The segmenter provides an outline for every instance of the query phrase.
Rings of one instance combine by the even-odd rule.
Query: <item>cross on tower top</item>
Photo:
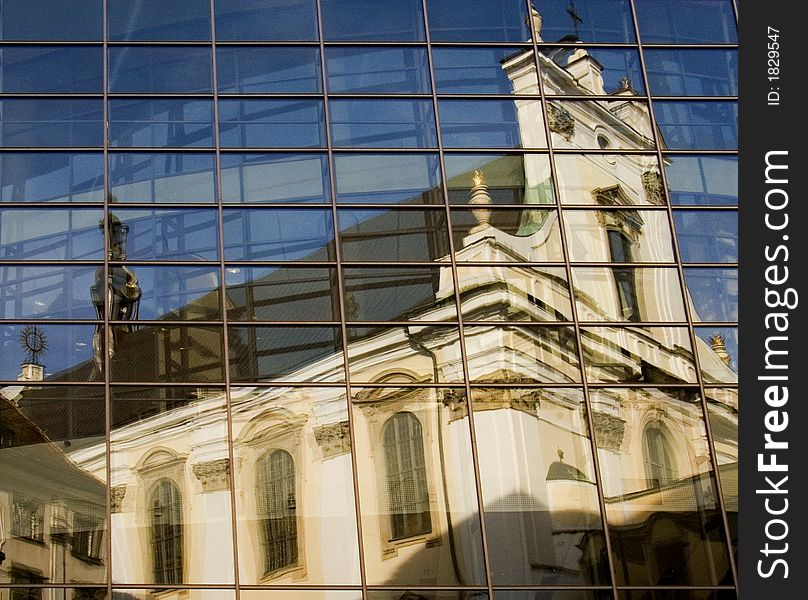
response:
[[[580,41],[579,28],[579,24],[583,24],[583,20],[577,11],[573,2],[570,2],[568,7],[566,8],[566,12],[569,14],[574,26],[576,40]]]

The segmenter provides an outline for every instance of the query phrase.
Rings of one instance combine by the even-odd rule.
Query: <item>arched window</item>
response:
[[[636,293],[635,274],[633,267],[614,267],[613,269],[621,311],[625,321],[640,321],[640,316]],[[627,236],[621,232],[609,229],[607,233],[612,262],[627,263],[632,262],[631,243]]]
[[[411,412],[401,412],[391,417],[386,423],[383,430],[383,442],[390,508],[392,540],[407,538],[428,533],[432,530],[426,476],[422,428],[420,422]]]
[[[643,453],[646,475],[649,487],[658,487],[674,481],[678,478],[677,468],[673,449],[669,441],[664,428],[660,423],[651,423],[645,429],[643,435]]]
[[[178,488],[171,480],[163,479],[154,486],[150,495],[149,504],[151,512],[151,528],[153,559],[154,582],[158,584],[178,584],[183,583],[183,536],[182,513],[182,497]]]
[[[258,462],[258,512],[261,525],[261,530],[265,572],[269,573],[298,564],[298,538],[296,512],[296,493],[295,470],[293,459],[288,452],[279,449],[268,452]]]

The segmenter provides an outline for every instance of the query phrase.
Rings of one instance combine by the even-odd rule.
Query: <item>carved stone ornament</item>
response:
[[[664,204],[665,200],[664,195],[664,187],[661,174],[657,171],[653,170],[642,172],[641,179],[642,183],[648,202],[653,204],[660,205]]]
[[[110,493],[111,513],[121,513],[123,501],[127,490],[127,485],[119,485],[111,487]]]
[[[550,131],[557,133],[563,137],[568,141],[572,138],[575,128],[575,120],[571,113],[564,108],[554,104],[548,104],[548,123]]]
[[[606,413],[593,411],[592,415],[596,436],[597,446],[606,450],[615,451],[619,451],[622,443],[625,432],[625,421],[619,417]]]
[[[465,391],[458,389],[449,389],[444,391],[441,400],[443,404],[449,411],[449,416],[450,422],[467,417],[468,414]]]
[[[192,471],[194,475],[202,484],[203,492],[211,492],[225,490],[229,489],[229,478],[230,468],[229,459],[224,458],[200,463],[192,465]]]
[[[348,420],[339,422],[315,428],[313,432],[315,440],[323,452],[325,458],[331,457],[350,452],[350,433]]]
[[[541,405],[541,390],[528,388],[521,389],[515,388],[479,388],[475,390],[474,405],[475,411],[494,410],[508,408],[536,416],[538,409]]]

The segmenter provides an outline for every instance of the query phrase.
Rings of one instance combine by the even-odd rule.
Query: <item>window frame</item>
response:
[[[432,534],[434,530],[426,455],[424,440],[424,427],[416,415],[409,411],[401,410],[388,417],[381,427],[380,440],[382,447],[385,487],[389,510],[386,535],[387,541],[393,544],[412,539],[419,539]],[[405,508],[407,504],[415,504],[416,509],[421,505],[425,506],[425,510],[410,514],[417,515],[420,526],[410,530],[405,516],[411,513],[394,513],[394,497],[390,487],[395,483],[399,486],[407,481],[401,477],[414,474],[413,482],[414,502],[399,502],[401,508]],[[401,467],[401,454],[394,457],[390,454],[392,447],[399,452],[404,449],[409,451],[413,466],[408,469],[400,468],[395,473],[391,473],[391,459]],[[388,435],[392,427],[406,419],[411,429],[411,437],[401,440],[401,429],[394,432],[395,437],[388,441]],[[397,524],[396,516],[402,518],[402,523]],[[420,462],[416,463],[420,451]]]
[[[648,422],[643,429],[642,440],[643,468],[644,467],[646,483],[649,489],[658,489],[678,481],[679,467],[674,446],[668,429],[660,420]],[[650,434],[655,436],[653,440],[649,439]]]
[[[178,585],[184,583],[186,554],[184,546],[185,538],[183,512],[183,498],[181,488],[173,479],[166,477],[161,477],[150,486],[147,498],[147,509],[149,528],[149,540],[151,548],[152,574],[155,583],[163,585]],[[175,544],[171,551],[173,562],[179,566],[171,567],[162,567],[162,573],[158,569],[158,544],[166,544],[166,539],[157,539],[155,532],[156,523],[155,512],[158,492],[170,488],[174,497],[168,507],[173,513],[171,517],[178,517],[179,523],[171,521],[162,525],[172,528],[171,535],[167,540]],[[175,575],[167,576],[165,572],[167,570],[180,572],[177,579]]]
[[[263,563],[263,578],[273,577],[301,567],[302,555],[300,549],[300,531],[299,516],[297,510],[299,499],[299,481],[297,469],[294,457],[288,450],[281,448],[272,448],[265,451],[256,462],[256,510],[259,523]],[[279,483],[284,492],[291,486],[294,506],[290,509],[287,504],[286,510],[290,514],[285,514],[279,519],[272,519],[267,513],[271,508],[271,500],[283,500],[280,496],[272,498],[267,488],[277,486]],[[287,521],[281,528],[293,525],[293,537],[288,537],[277,542],[270,541],[269,523],[275,520]],[[273,565],[272,548],[275,543],[283,544],[293,542],[292,560],[283,564]],[[289,472],[282,472],[280,479],[273,479],[270,472],[272,459],[276,456],[283,456],[287,463],[280,468],[284,469],[288,466],[292,467]],[[292,479],[289,487],[288,479]]]
[[[73,525],[71,543],[70,549],[73,556],[81,560],[98,564],[102,564],[104,549],[104,521],[90,516],[78,513],[73,515]]]

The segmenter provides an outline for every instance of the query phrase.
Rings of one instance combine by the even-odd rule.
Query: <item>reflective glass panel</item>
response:
[[[426,99],[369,99],[346,100],[330,100],[331,123],[333,144],[341,147],[396,148],[433,148],[437,146],[437,138],[432,100]]]
[[[641,95],[645,92],[637,50],[619,49],[560,47],[542,49],[542,74],[545,95],[605,95],[621,92],[625,95],[627,91]]]
[[[100,209],[59,209],[3,209],[0,213],[0,258],[8,260],[17,260],[26,259],[47,261],[60,260],[103,260],[103,237],[98,225],[103,216]]]
[[[195,46],[111,46],[109,50],[109,91],[115,93],[210,93],[212,89],[211,67],[212,63],[210,48]]]
[[[583,321],[624,321],[637,322],[642,321],[655,322],[686,321],[685,312],[678,272],[675,268],[617,267],[575,267],[572,269],[574,292],[579,319]]]
[[[103,113],[101,99],[71,98],[60,99],[48,98],[27,99],[13,98],[0,99],[0,145],[7,147],[90,147],[103,145]]]
[[[108,36],[111,41],[182,41],[209,40],[211,35],[210,20],[210,0],[177,0],[172,2],[171,10],[167,10],[163,0],[108,0],[107,10],[108,20]]]
[[[111,394],[110,460],[114,495],[118,499],[112,510],[113,582],[118,583],[153,583],[163,585],[190,583],[232,584],[234,579],[231,493],[227,475],[229,468],[224,390],[215,388],[157,387],[113,387]],[[121,598],[145,599],[144,590],[129,592],[120,589]],[[197,539],[216,540],[200,552],[194,545]],[[227,590],[216,590],[215,597],[224,599],[233,598]],[[171,446],[164,444],[167,429],[173,432]],[[198,438],[207,441],[203,448],[197,444]],[[198,599],[207,596],[195,590]]]
[[[424,41],[424,27],[421,0],[321,0],[321,4],[324,40],[329,41]]]
[[[295,589],[271,590],[273,589],[264,589],[260,590],[240,590],[241,597],[245,600],[357,600],[362,600],[362,595],[361,590],[317,590]],[[371,592],[369,595],[375,598]]]
[[[496,204],[555,204],[550,168],[549,156],[541,154],[448,154],[444,157],[450,201],[457,204],[478,203],[483,200]]]
[[[93,502],[96,494],[104,495],[105,479],[103,460],[99,472],[93,472],[91,479],[87,465],[77,464],[82,450],[104,442],[104,389],[101,385],[59,386],[37,385],[4,388],[3,400],[16,404],[16,410],[5,404],[0,410],[7,419],[0,419],[4,424],[3,433],[8,444],[2,444],[7,458],[11,458],[12,448],[37,443],[50,443],[53,453],[43,450],[50,460],[41,466],[60,470],[62,464],[68,466],[66,478],[52,477],[52,482],[78,493],[82,483],[90,486],[85,500]],[[43,481],[36,479],[27,481],[37,488]],[[91,507],[99,511],[95,516],[103,517],[103,506]],[[73,563],[74,574],[80,573],[80,563]],[[30,467],[39,462],[32,458],[30,462],[19,462]],[[43,470],[37,477],[45,477],[48,470]],[[79,509],[79,505],[74,504],[73,509]],[[95,477],[95,485],[89,482]],[[57,495],[54,499],[65,500]],[[37,428],[35,436],[32,427]],[[72,500],[79,500],[75,495]]]
[[[216,0],[214,4],[215,11],[216,39],[220,41],[261,40],[316,40],[318,36],[317,31],[317,19],[316,0]]]
[[[334,233],[331,209],[226,209],[224,213],[224,243],[226,260],[264,260],[268,261],[333,260],[333,241]]]
[[[738,147],[738,132],[737,127],[738,107],[736,102],[713,101],[706,102],[655,101],[654,108],[661,135],[667,148],[690,150],[702,149],[709,150],[732,150]]]
[[[688,211],[676,210],[674,214],[674,220],[681,258],[683,262],[705,263],[738,262],[738,211],[718,211],[712,210]]]
[[[722,44],[737,43],[737,28],[731,0],[681,0],[674,5],[664,0],[642,0],[635,3],[635,7],[642,43]]]
[[[97,315],[91,299],[91,290],[95,281],[96,269],[104,267],[84,266],[68,266],[10,265],[0,267],[0,319],[96,319]]]
[[[711,590],[707,589],[703,590],[690,590],[674,589],[667,592],[674,593],[677,600],[735,600],[739,597],[734,590],[730,589]],[[660,590],[619,590],[618,600],[643,600],[649,597],[660,596]],[[726,581],[721,583],[726,586]]]
[[[442,202],[441,180],[439,160],[437,154],[373,154],[363,153],[361,154],[338,154],[334,157],[337,191],[337,201],[347,203],[372,203],[433,204]]]
[[[19,152],[21,153],[0,153],[0,202],[103,202],[103,156],[99,153],[73,153]]]
[[[215,596],[217,600],[235,600],[235,590],[218,588],[214,589],[193,588],[188,590],[187,596],[189,600],[199,600],[211,596]],[[147,600],[152,592],[150,589],[127,589],[117,588],[113,590],[112,600]]]
[[[342,271],[346,303],[346,320],[351,321],[398,321],[417,320],[456,321],[456,308],[451,271],[447,268],[427,268],[426,267],[396,267],[370,268],[346,267]]]
[[[236,154],[226,153],[221,155],[222,183],[222,200],[226,203],[321,203],[330,201],[330,183],[327,157],[323,154]]]
[[[600,589],[598,590],[560,590],[556,591],[540,590],[517,590],[505,591],[501,590],[495,591],[494,600],[612,600],[611,590]]]
[[[226,100],[219,100],[220,142],[223,147],[239,148],[276,147],[301,148],[325,146],[325,131],[322,101],[302,99],[291,100],[275,99]]]
[[[689,333],[685,327],[647,327],[582,327],[582,341],[585,357],[585,368],[587,380],[594,383],[696,383],[696,373]]]
[[[104,410],[103,387],[74,386],[49,387],[45,386],[27,387],[4,387],[0,400],[0,465],[3,473],[2,485],[4,526],[3,537],[4,562],[21,566],[4,576],[5,582],[25,583],[16,579],[18,575],[26,578],[26,565],[37,564],[52,575],[46,581],[54,583],[102,583],[107,576],[106,461],[104,454],[94,453],[92,464],[84,458],[92,448],[104,447]],[[41,598],[43,592],[50,598],[73,590],[19,589],[6,590],[8,598]],[[57,536],[63,532],[71,537],[71,552],[58,552]]]
[[[548,119],[552,143],[555,148],[607,150],[633,149],[646,150],[655,148],[647,103],[643,101],[625,99],[622,95],[608,101],[553,101],[548,103]]]
[[[537,383],[573,383],[581,381],[577,346],[573,329],[569,327],[538,325],[493,325],[487,326],[466,326],[464,330],[470,382],[479,383],[528,384]]]
[[[117,229],[116,223],[121,222],[128,228],[122,244],[123,255],[115,260],[183,260],[187,261],[218,260],[218,238],[217,211],[213,209],[186,209],[182,210],[160,209],[136,209],[116,208],[110,215],[111,227],[113,231]]]
[[[230,325],[229,330],[229,345],[230,373],[233,381],[284,381],[305,382],[340,381],[344,379],[344,364],[341,333],[338,327],[274,326],[242,326]]]
[[[451,591],[443,590],[438,591],[432,590],[416,590],[407,590],[405,594],[417,594],[417,597],[427,600],[488,600],[489,596],[486,591],[478,590]],[[398,600],[403,591],[398,590],[394,591],[374,590],[369,590],[367,594],[368,600]]]
[[[485,0],[468,0],[460,10],[452,0],[428,0],[427,5],[431,37],[433,41],[516,42],[530,41],[530,34],[525,3],[520,0],[500,0],[496,3]]]
[[[456,262],[555,262],[564,260],[557,211],[544,209],[506,209],[490,210],[486,209],[468,210],[457,209],[452,211],[452,224]]]
[[[710,327],[696,327],[695,332],[699,361],[704,382],[709,384],[720,383],[737,384],[739,367],[738,354],[738,327]]]
[[[652,95],[663,96],[732,96],[738,94],[738,59],[736,50],[684,49],[680,50],[646,49],[644,53]]]
[[[240,467],[235,476],[240,558],[240,581],[252,584],[295,584],[304,573],[307,582],[317,584],[357,584],[360,578],[351,450],[346,395],[342,388],[231,387],[233,454]],[[273,598],[298,598],[302,600],[355,600],[357,592],[304,592],[296,594],[285,591]],[[248,592],[247,598],[266,600],[266,592]]]
[[[326,321],[339,320],[337,292],[338,286],[335,269],[324,267],[302,267],[294,266],[256,267],[229,265],[226,269],[226,291],[228,319],[232,321]]]
[[[577,0],[571,8],[568,0],[544,0],[538,7],[542,21],[538,27],[542,40],[546,42],[562,41],[566,42],[629,43],[635,42],[635,37],[630,4],[629,0]]]
[[[365,558],[369,583],[393,585],[419,584],[426,568],[436,585],[479,584],[485,579],[466,396],[461,389],[410,388],[386,388],[352,389],[353,430],[357,455],[364,457],[358,464],[358,472]],[[395,561],[384,560],[386,556],[407,559]]]
[[[364,327],[354,326],[347,327],[349,368],[352,382],[388,384],[422,382],[463,383],[463,371],[459,345],[459,329],[455,326],[443,326],[421,325],[413,322],[405,325]]]
[[[112,344],[110,362],[111,380],[119,382],[218,382],[224,381],[223,348],[223,333],[221,327],[203,327],[161,324],[135,328],[130,325],[110,325],[110,336]]]
[[[20,585],[11,588],[10,597],[14,598],[18,597],[23,598],[40,598],[44,593],[46,598],[58,597],[64,595],[65,597],[74,598],[90,597],[99,600],[108,600],[107,589],[102,587],[94,588],[90,587],[62,588],[25,587]],[[20,581],[40,583],[42,578],[24,571],[22,572]],[[84,527],[79,535],[84,536],[83,532],[89,529]],[[87,537],[82,537],[82,541]],[[95,536],[100,539],[101,536]],[[114,593],[112,597],[116,597]]]
[[[738,320],[738,269],[688,268],[684,270],[688,293],[692,302],[692,311],[693,320],[697,322],[725,322]]]
[[[672,204],[736,205],[738,201],[738,159],[734,156],[669,156],[665,156],[665,172]]]
[[[709,388],[705,390],[708,407],[708,415],[711,431],[711,436],[715,453],[715,458],[731,535],[733,551],[737,553],[738,549],[738,465],[739,458],[738,443],[738,390],[733,388]],[[782,397],[785,393],[777,389],[777,394]]]
[[[109,125],[110,147],[209,147],[213,145],[213,109],[211,100],[190,100],[164,98],[160,99],[109,99]]]
[[[540,100],[522,100],[517,103],[511,100],[454,100],[444,99],[439,101],[439,107],[441,122],[441,131],[444,145],[449,148],[481,147],[486,148],[545,148],[547,144],[541,118]]]
[[[642,204],[665,205],[664,188],[657,158],[649,155],[587,154],[555,154],[555,161],[562,204],[638,205]]]
[[[4,93],[51,93],[55,92],[74,93],[101,93],[103,72],[102,63],[102,51],[100,47],[64,46],[5,46],[0,49],[0,90]]]
[[[432,53],[437,93],[442,94],[538,94],[534,55],[532,49],[516,47],[466,47],[462,48],[444,47],[433,47]]]
[[[342,259],[349,261],[426,261],[435,260],[449,255],[448,238],[446,224],[446,214],[444,210],[350,209],[339,209],[338,214]]]
[[[576,389],[504,388],[473,388],[472,393],[477,449],[489,547],[498,549],[490,555],[494,585],[559,585],[604,583],[602,574],[609,570],[603,551],[601,516],[583,393]]]
[[[220,271],[218,266],[196,266],[192,267],[178,266],[161,266],[131,265],[125,268],[135,276],[142,295],[137,305],[137,313],[130,318],[149,320],[216,320],[222,318],[219,287]],[[110,316],[111,320],[119,318],[112,308]],[[115,270],[124,268],[111,266],[110,270],[116,275]]]
[[[457,272],[464,321],[531,321],[535,322],[550,321],[573,321],[568,284],[564,267],[459,266]]]
[[[28,41],[47,40],[102,40],[102,0],[41,0],[35,3],[20,1],[4,1],[0,16],[0,37],[4,40],[24,40]]]
[[[639,585],[678,585],[719,584],[729,575],[730,566],[717,499],[717,492],[698,390],[646,388],[622,389],[589,390],[613,557],[617,564],[615,575],[618,584]]]
[[[414,93],[429,94],[431,89],[426,49],[422,47],[329,47],[326,51],[326,69],[329,93],[356,93],[369,94],[382,93],[399,94]]]
[[[91,324],[62,325],[42,323],[35,325],[9,324],[0,326],[0,380],[15,382],[26,379],[42,379],[49,381],[93,382],[103,380],[102,369],[95,366],[93,359],[93,344],[98,343],[102,355],[103,339],[97,336],[97,327]],[[29,468],[33,463],[24,463]]]
[[[667,211],[636,210],[632,209],[589,211],[568,209],[563,212],[570,260],[574,262],[673,262],[674,258],[671,234]]]
[[[111,202],[170,203],[210,203],[215,202],[215,180],[214,155],[205,153],[109,153],[109,171]]]
[[[314,47],[295,47],[226,46],[217,48],[218,93],[315,93],[321,91],[321,82],[319,49]]]

